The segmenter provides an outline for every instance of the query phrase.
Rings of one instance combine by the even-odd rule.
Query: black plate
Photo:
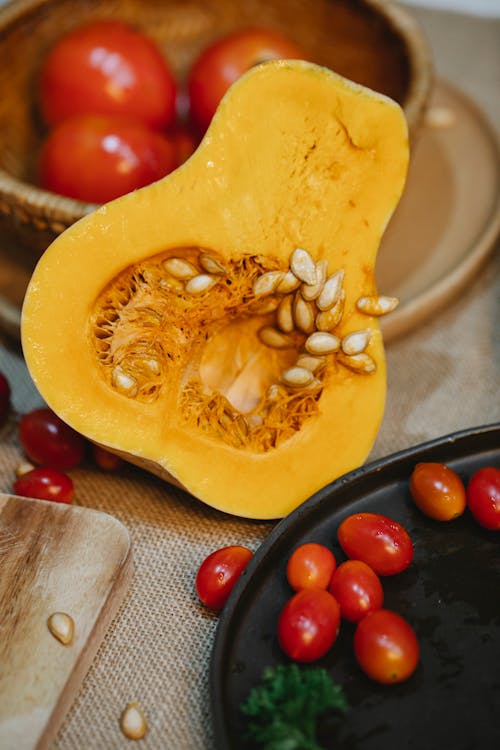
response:
[[[212,656],[210,682],[214,731],[218,750],[256,748],[244,743],[245,721],[238,708],[259,681],[266,666],[288,663],[277,644],[276,629],[279,613],[291,593],[285,577],[285,563],[294,547],[306,541],[316,541],[331,546],[339,562],[345,558],[337,542],[336,529],[343,518],[357,511],[381,512],[404,524],[414,542],[415,554],[411,566],[400,575],[384,578],[385,606],[402,614],[413,626],[420,641],[421,657],[416,671],[406,683],[383,687],[367,679],[356,664],[352,651],[353,626],[343,621],[339,638],[329,654],[314,664],[326,667],[335,681],[343,686],[351,709],[341,721],[328,715],[320,722],[318,737],[324,747],[339,750],[420,749],[487,750],[500,748],[500,534],[483,530],[468,513],[448,524],[425,518],[413,505],[408,489],[408,480],[415,463],[422,461],[446,462],[466,481],[479,468],[486,465],[500,466],[500,423],[447,436],[371,464],[346,475],[314,495],[271,531],[233,590],[219,621]]]

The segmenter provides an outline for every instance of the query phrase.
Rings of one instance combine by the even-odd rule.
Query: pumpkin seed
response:
[[[128,739],[138,740],[143,738],[146,734],[148,729],[145,718],[136,701],[134,701],[126,706],[120,718],[120,726],[123,733]]]
[[[281,379],[286,385],[294,387],[303,387],[309,385],[314,379],[312,372],[302,367],[295,366],[285,370],[282,374]]]
[[[289,333],[293,331],[295,326],[293,313],[292,311],[293,297],[291,294],[284,296],[277,310],[277,323],[280,330],[286,333]]]
[[[256,296],[261,296],[273,293],[284,276],[284,272],[280,271],[269,271],[259,276],[253,283],[253,291]]]
[[[308,352],[313,355],[326,355],[338,351],[340,344],[340,339],[336,336],[327,332],[320,332],[316,331],[308,337],[305,343],[305,347]]]
[[[316,283],[311,285],[303,283],[301,287],[301,294],[306,301],[312,301],[318,297],[323,289],[324,284],[327,276],[328,266],[328,262],[325,260],[321,260],[316,263]]]
[[[267,393],[267,399],[270,401],[275,401],[279,400],[281,393],[280,387],[276,384],[273,384],[269,386]]]
[[[284,273],[283,277],[276,288],[276,292],[283,294],[287,294],[294,291],[300,287],[301,283],[300,279],[290,270]]]
[[[315,324],[318,331],[331,331],[339,324],[342,318],[344,309],[344,299],[345,295],[343,290],[342,290],[340,299],[330,309],[317,313],[315,320]]]
[[[399,299],[396,297],[372,295],[374,296],[364,296],[359,298],[356,303],[357,309],[364,314],[376,316],[381,316],[391,312],[396,308],[399,303]]]
[[[343,352],[347,355],[355,355],[364,351],[369,343],[372,333],[371,329],[365,329],[363,330],[355,331],[348,334],[342,339],[341,346]]]
[[[278,349],[292,348],[295,344],[293,338],[271,326],[265,326],[259,330],[258,335],[261,341],[267,346]]]
[[[163,266],[168,273],[175,278],[181,280],[187,280],[192,278],[199,273],[198,269],[190,262],[181,258],[171,257],[163,261]]]
[[[194,296],[202,294],[214,287],[217,281],[213,276],[206,274],[200,274],[190,279],[186,284],[185,289],[187,293]]]
[[[184,286],[183,282],[172,277],[164,280],[164,278],[160,280],[159,284],[162,289],[172,292],[176,292],[178,293],[184,290]]]
[[[216,275],[222,275],[228,272],[225,266],[215,258],[209,254],[205,253],[201,253],[199,257],[199,261],[202,268],[208,273]]]
[[[56,612],[51,614],[47,621],[48,628],[52,635],[64,645],[70,645],[72,642],[74,634],[74,622],[71,616],[63,612]]]
[[[293,301],[293,316],[298,329],[305,333],[311,333],[314,329],[315,312],[312,303],[307,302],[302,296],[300,291],[297,291]]]
[[[292,254],[290,261],[290,268],[296,277],[307,284],[311,285],[315,284],[317,280],[316,265],[310,254],[305,250],[297,247]]]
[[[309,370],[312,373],[316,373],[326,365],[326,358],[322,356],[315,356],[304,354],[297,359],[296,366]]]
[[[128,396],[133,397],[137,394],[137,380],[123,370],[120,366],[116,366],[112,373],[112,382],[115,388],[120,392]]]
[[[263,315],[273,312],[279,307],[280,303],[280,299],[277,297],[271,296],[273,297],[265,297],[265,298],[256,300],[249,308],[250,311],[256,314]]]
[[[342,352],[338,353],[337,358],[340,363],[357,373],[364,374],[370,374],[376,370],[376,362],[365,352],[352,355],[346,355]]]
[[[344,276],[344,270],[340,269],[329,277],[326,281],[320,295],[319,296],[316,301],[319,310],[324,311],[332,308],[341,297],[342,287]]]

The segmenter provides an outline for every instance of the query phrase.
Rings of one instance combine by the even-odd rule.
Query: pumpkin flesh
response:
[[[386,374],[382,339],[376,318],[360,313],[355,304],[362,295],[375,295],[374,265],[381,236],[403,190],[408,160],[407,126],[398,104],[304,61],[262,64],[247,74],[229,90],[197,151],[184,165],[163,180],[103,206],[71,227],[46,250],[33,275],[23,306],[22,337],[26,361],[39,392],[58,415],[85,436],[177,484],[216,508],[250,518],[276,518],[287,514],[312,493],[364,461],[374,442],[384,410]],[[276,313],[265,309],[270,299],[253,294],[254,279],[271,270],[287,272],[294,248],[305,248],[316,261],[327,260],[329,274],[344,270],[344,313],[334,335],[368,328],[372,332],[367,350],[377,369],[362,375],[339,363],[333,354],[311,389],[285,388],[279,377],[301,353],[308,334],[295,329],[293,348],[277,349],[264,345],[257,334],[264,325],[273,325]],[[171,258],[188,260],[203,274],[199,256],[208,254],[224,268],[211,289],[199,295],[186,293],[184,284],[164,271]],[[267,394],[274,384],[279,390],[277,405]]]

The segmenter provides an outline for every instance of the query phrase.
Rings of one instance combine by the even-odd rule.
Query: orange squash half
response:
[[[59,416],[86,437],[179,486],[216,508],[251,519],[284,517],[313,492],[365,461],[379,429],[385,402],[386,368],[378,317],[392,307],[393,301],[377,296],[373,269],[381,236],[403,190],[408,162],[407,126],[401,108],[392,101],[311,63],[289,61],[261,64],[241,78],[225,96],[199,148],[185,164],[164,179],[103,206],[68,229],[46,250],[35,270],[25,298],[22,317],[22,341],[27,365],[40,394]]]

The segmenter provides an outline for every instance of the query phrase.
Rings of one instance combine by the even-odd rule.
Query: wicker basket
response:
[[[55,40],[72,28],[95,17],[118,17],[133,24],[156,40],[171,64],[181,84],[191,63],[203,47],[213,40],[236,28],[259,25],[280,30],[301,45],[310,60],[326,66],[347,77],[391,96],[403,104],[412,136],[416,132],[431,88],[432,68],[428,47],[416,23],[408,13],[387,0],[154,0],[17,0],[0,10],[0,232],[29,250],[35,259],[58,234],[95,206],[59,196],[36,187],[37,157],[45,132],[39,117],[36,98],[37,80],[42,60]]]

